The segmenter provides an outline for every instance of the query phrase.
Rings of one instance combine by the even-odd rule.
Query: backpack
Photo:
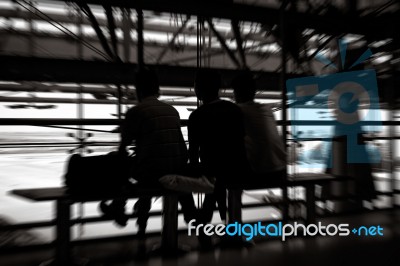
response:
[[[82,156],[79,154],[73,154],[69,159],[64,177],[65,184],[71,194],[88,195],[114,195],[121,191],[121,188],[127,184],[131,175],[131,169],[134,162],[134,158],[120,155],[114,152],[105,155],[91,156]]]

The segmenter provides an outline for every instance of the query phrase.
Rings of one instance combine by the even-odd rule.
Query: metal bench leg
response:
[[[163,203],[163,212],[162,216],[163,222],[161,246],[163,252],[167,252],[171,251],[173,253],[178,251],[178,234],[177,230],[178,224],[178,195],[168,195],[164,196]]]
[[[56,203],[56,238],[55,265],[64,266],[71,265],[70,246],[70,211],[71,203],[67,200],[58,200]]]
[[[88,264],[88,260],[79,258],[72,258],[71,253],[71,240],[70,242],[71,235],[70,220],[71,206],[72,202],[69,200],[57,200],[55,205],[56,217],[56,226],[55,231],[56,235],[55,244],[55,255],[54,259],[41,263],[40,266],[85,266]]]
[[[283,186],[281,187],[282,191],[282,197],[283,201],[281,213],[282,213],[282,220],[284,223],[288,222],[289,218],[289,203],[288,192],[288,188],[287,186]]]
[[[163,197],[163,205],[162,218],[163,224],[161,236],[161,245],[156,245],[150,253],[153,256],[158,256],[160,255],[164,257],[176,257],[187,253],[191,248],[184,246],[178,246],[178,195],[168,195]]]
[[[310,184],[305,187],[306,191],[306,214],[306,221],[308,224],[313,223],[315,223],[316,217],[315,195],[315,186],[314,184]]]
[[[243,190],[237,189],[229,189],[228,192],[228,219],[227,223],[231,223],[236,222],[242,223],[242,200],[241,202],[242,194]]]

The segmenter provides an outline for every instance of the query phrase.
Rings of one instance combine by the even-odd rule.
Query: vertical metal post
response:
[[[396,166],[396,148],[395,150],[396,144],[396,139],[394,139],[394,138],[396,134],[396,126],[391,124],[389,132],[390,141],[389,150],[390,172],[390,178],[391,182],[390,187],[391,191],[393,192],[391,202],[392,207],[396,207],[396,189],[396,175],[395,170]],[[395,110],[396,106],[395,102],[396,100],[395,95],[394,88],[396,88],[395,81],[395,74],[393,70],[392,73],[391,77],[392,81],[392,87],[389,91],[389,106],[390,118],[391,122],[396,120]],[[382,157],[381,160],[383,159]]]
[[[196,61],[196,65],[198,69],[200,67],[199,56],[200,58],[200,53],[199,49],[200,45],[199,33],[200,35],[199,21],[199,17],[197,17],[196,28],[196,57],[197,55]]]
[[[77,115],[80,120],[84,118],[84,107],[82,103],[83,97],[83,88],[80,83],[78,87],[78,92]],[[78,35],[80,39],[84,38],[82,26],[83,20],[82,12],[78,9],[78,16],[77,23]],[[84,152],[83,145],[83,138],[84,140],[83,131],[84,127],[82,124],[78,125],[78,129],[77,133],[80,144],[83,147],[78,151],[82,154]],[[77,46],[78,58],[82,60],[83,58],[83,49],[82,42],[77,42]]]
[[[122,21],[123,29],[122,27],[123,33],[123,58],[124,62],[128,63],[130,62],[131,52],[131,45],[132,41],[131,34],[131,29],[133,25],[131,18],[131,10],[127,8],[125,10],[124,8],[120,11],[122,11]],[[118,97],[122,99],[122,90],[119,86]],[[122,116],[119,115],[118,119],[122,119]],[[126,85],[125,89],[128,90],[128,88]],[[126,110],[122,111],[121,109],[120,112],[125,112]]]
[[[137,9],[137,38],[138,42],[137,49],[137,60],[139,69],[143,68],[144,64],[144,47],[143,30],[144,26],[143,17],[143,12],[141,9]]]
[[[163,221],[162,236],[162,241],[161,246],[163,254],[168,254],[169,251],[173,253],[178,251],[178,234],[177,230],[178,224],[178,195],[172,195],[167,195],[163,197],[163,206],[162,217]]]
[[[83,87],[80,83],[78,87],[78,92],[77,115],[80,120],[84,119],[84,106],[82,102],[83,100]],[[78,152],[82,155],[85,151],[84,144],[84,125],[80,124],[78,126],[77,134],[81,147]],[[77,12],[78,12],[77,27],[78,31],[78,35],[81,40],[83,40],[84,36],[82,26],[83,22],[83,18],[82,11],[78,9]],[[78,58],[82,60],[83,60],[83,47],[82,42],[77,42],[77,46]],[[78,205],[79,211],[79,216],[81,219],[84,215],[84,205],[85,204],[81,203]],[[78,230],[78,232],[79,236],[83,236],[84,232],[84,225],[83,223],[79,225]]]
[[[287,142],[287,103],[286,84],[285,86],[286,80],[286,74],[287,68],[286,64],[287,58],[286,44],[285,19],[285,9],[288,1],[283,1],[280,11],[280,28],[281,50],[281,64],[280,83],[282,95],[282,103],[281,101],[282,107],[282,136],[284,144],[285,149],[287,150],[286,144]],[[282,213],[282,217],[285,222],[288,218],[289,207],[288,190],[287,186],[283,186],[282,189],[283,200],[284,202]],[[287,174],[287,163],[285,170]]]
[[[132,23],[131,22],[130,13],[130,9],[122,9],[122,17],[123,25],[124,45],[124,60],[125,62],[129,62],[130,60],[130,53],[131,37],[130,32]]]
[[[197,62],[196,60],[197,66],[197,70],[199,70],[200,69],[202,65],[201,63],[202,51],[201,49],[202,45],[202,41],[201,37],[203,33],[202,30],[201,25],[203,21],[203,20],[201,17],[197,16],[197,24],[196,22],[197,30],[197,35],[196,33],[197,40],[197,44],[196,49],[197,47]],[[197,206],[198,208],[202,208],[202,194],[200,193],[198,193],[197,198]],[[197,103],[196,101],[197,109],[200,105],[200,101],[197,97]]]
[[[285,22],[285,5],[286,7],[285,1],[282,5],[280,12],[280,28],[281,50],[281,64],[280,83],[282,95],[282,123],[283,121],[282,130],[282,134],[283,140],[286,144],[287,136],[287,102],[286,81],[286,77],[287,67],[286,63],[287,59],[286,43]]]
[[[30,1],[29,4],[30,4],[29,9],[30,11],[28,17],[29,27],[28,46],[29,56],[35,56],[36,53],[35,48],[36,44],[34,38],[35,26],[34,28],[33,22],[33,18],[35,11],[36,13],[34,6],[34,2]]]
[[[201,34],[202,42],[201,40],[202,45],[201,50],[202,48],[202,54],[206,55],[207,52],[205,44],[206,44],[205,33],[205,25],[204,20],[202,20],[201,27]],[[204,65],[207,66],[206,58],[204,55]]]
[[[315,185],[311,183],[310,183],[305,186],[306,192],[306,223],[308,224],[315,223],[316,218],[316,214],[315,197]]]
[[[228,192],[228,216],[227,223],[231,223],[235,222],[242,223],[242,194],[243,190],[237,189],[229,189]]]
[[[212,33],[210,29],[208,29],[208,49],[207,53],[208,57],[208,61],[207,66],[210,67],[211,65],[211,54],[212,50],[211,49]]]
[[[393,193],[392,196],[392,208],[400,208],[400,181],[396,177],[396,164],[397,150],[396,139],[391,139],[396,137],[396,126],[392,124],[391,128],[390,133],[391,144],[390,142],[390,164],[391,170],[390,168],[391,178],[391,189]],[[391,104],[390,102],[391,121],[396,121],[396,94],[395,90],[397,89],[396,81],[395,76],[396,78],[396,72],[394,68],[392,68],[391,73],[391,84],[392,86],[390,90],[390,98]],[[391,24],[391,31],[393,32],[393,36],[397,36],[398,41],[399,32],[398,27],[394,26],[397,24]],[[398,57],[400,53],[398,51],[394,53],[394,58]],[[395,203],[397,198],[398,198],[399,203]]]
[[[62,266],[71,266],[70,241],[70,202],[67,200],[58,200],[56,203],[56,239],[55,243],[56,243],[55,265]]]

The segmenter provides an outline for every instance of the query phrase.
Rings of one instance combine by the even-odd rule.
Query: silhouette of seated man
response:
[[[188,158],[187,149],[182,134],[179,114],[175,108],[158,100],[159,92],[158,78],[154,71],[147,69],[143,69],[136,74],[136,92],[139,103],[127,111],[124,122],[121,128],[121,139],[119,149],[119,153],[123,155],[127,153],[127,147],[135,143],[135,159],[132,168],[132,176],[137,182],[137,187],[146,187],[155,188],[160,187],[159,178],[167,174],[178,174],[186,168]],[[145,232],[151,206],[151,197],[140,197],[134,207],[134,212],[138,214],[137,224],[139,229],[138,234],[143,236]],[[126,199],[114,200],[109,206],[104,202],[100,205],[104,213],[113,215],[118,225],[125,226],[128,218],[125,214],[125,209]],[[193,199],[192,194],[188,194],[179,198],[180,203],[184,212],[185,219],[187,222],[193,219],[196,211]]]
[[[235,100],[241,110],[243,118],[245,130],[245,144],[247,157],[251,169],[252,175],[248,175],[247,181],[255,184],[267,184],[285,176],[286,158],[286,153],[283,141],[277,130],[277,125],[273,114],[270,105],[258,103],[254,101],[256,93],[256,85],[251,73],[248,71],[244,71],[233,80],[232,84]]]
[[[195,168],[200,168],[204,175],[216,179],[214,194],[206,194],[198,221],[204,223],[208,223],[212,220],[213,210],[218,202],[221,217],[224,221],[226,212],[226,187],[235,184],[240,184],[245,176],[246,169],[248,168],[244,143],[244,139],[245,133],[241,111],[239,107],[233,103],[219,98],[219,90],[221,86],[221,77],[217,72],[209,69],[200,69],[197,73],[195,80],[195,92],[202,105],[190,114],[188,125],[189,151],[190,164]]]

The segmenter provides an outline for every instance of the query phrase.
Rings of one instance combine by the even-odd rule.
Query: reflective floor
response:
[[[179,234],[179,242],[190,247],[191,251],[177,258],[162,258],[158,256],[151,256],[146,259],[139,259],[138,256],[145,253],[137,253],[138,240],[129,239],[80,243],[74,249],[75,256],[81,258],[90,258],[90,265],[100,266],[113,265],[117,266],[140,265],[204,265],[208,266],[217,265],[312,265],[320,266],[327,265],[374,265],[378,266],[400,265],[400,210],[394,211],[379,211],[359,214],[345,215],[323,219],[323,224],[333,223],[337,224],[348,223],[350,227],[380,225],[383,229],[383,236],[356,236],[352,234],[348,236],[319,237],[293,237],[284,242],[279,239],[255,238],[255,246],[251,248],[225,249],[217,247],[211,251],[204,252],[198,250],[196,237],[187,235],[186,231]],[[2,266],[15,265],[38,265],[52,257],[52,249],[44,247],[33,250],[19,250],[7,253],[0,252],[0,261]],[[150,237],[145,244],[149,250],[159,241],[159,237]],[[217,244],[219,239],[214,239]]]

